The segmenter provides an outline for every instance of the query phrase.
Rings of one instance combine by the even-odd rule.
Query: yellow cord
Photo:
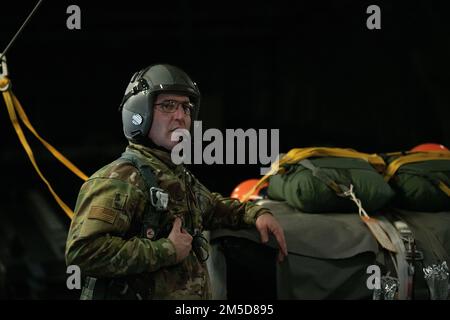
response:
[[[30,122],[25,112],[20,103],[11,90],[11,83],[6,77],[0,78],[0,89],[2,92],[6,105],[10,119],[18,137],[32,164],[39,176],[46,185],[50,192],[52,194],[56,201],[70,219],[72,219],[74,214],[67,204],[63,202],[59,196],[56,193],[48,181],[42,173],[36,161],[32,150],[19,123],[16,111],[25,125],[39,140],[54,156],[70,170],[84,181],[88,179],[86,175],[45,140],[39,135]]]

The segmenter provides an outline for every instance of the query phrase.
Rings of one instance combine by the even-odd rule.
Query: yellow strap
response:
[[[386,166],[384,161],[381,157],[376,154],[370,154],[362,153],[352,149],[346,148],[337,148],[315,147],[311,147],[309,148],[296,148],[289,151],[286,155],[287,158],[286,163],[296,163],[304,159],[312,157],[327,157],[325,156],[335,157],[356,158],[364,160],[368,162],[379,172],[383,172]]]
[[[39,176],[47,186],[51,194],[52,194],[56,201],[64,211],[71,220],[74,214],[72,210],[62,201],[53,189],[48,181],[44,176],[40,170],[35,159],[31,148],[24,134],[17,117],[14,106],[14,97],[9,87],[7,90],[2,92],[5,101],[9,116],[18,137],[30,160],[32,164]],[[9,81],[4,78],[0,80],[0,89],[5,88],[10,85]],[[22,108],[20,108],[24,115],[26,116]],[[31,132],[30,126],[32,128],[31,123],[29,128]]]
[[[444,182],[440,181],[438,187],[439,185],[439,187],[446,195],[450,197],[450,189]]]
[[[11,95],[9,91],[5,91],[3,94],[7,107],[8,112],[13,125],[21,143],[25,150],[37,173],[47,186],[49,190],[57,202],[69,217],[69,218],[73,218],[73,212],[59,197],[55,192],[48,181],[43,175],[38,166],[36,162],[32,151],[21,128],[17,117],[14,109],[13,102]]]
[[[386,182],[390,180],[401,166],[406,164],[419,162],[433,160],[450,160],[450,152],[446,151],[428,151],[426,152],[416,152],[405,155],[398,158],[392,161],[388,166],[384,174],[384,179]]]
[[[304,159],[312,157],[323,157],[328,156],[335,157],[356,158],[364,160],[368,162],[379,172],[383,172],[386,166],[384,160],[376,154],[368,154],[359,152],[352,149],[319,147],[310,147],[308,148],[296,148],[292,149],[279,160],[272,164],[271,169],[266,175],[262,177],[256,185],[243,197],[243,201],[248,200],[251,195],[260,186],[273,174],[285,172],[282,166],[284,164],[290,164],[297,163]]]
[[[12,98],[13,96],[14,105],[20,118],[28,129],[34,134],[36,138],[40,140],[43,145],[51,152],[53,156],[57,159],[70,170],[81,179],[85,181],[89,178],[69,160],[39,135],[30,122],[24,110],[15,95],[11,92]]]

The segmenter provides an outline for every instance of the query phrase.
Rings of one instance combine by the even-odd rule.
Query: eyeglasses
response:
[[[178,110],[178,106],[181,105],[185,114],[190,116],[192,113],[195,106],[193,103],[187,102],[181,102],[173,100],[167,100],[160,103],[154,104],[154,106],[159,106],[159,110],[165,113],[173,113],[177,111]]]

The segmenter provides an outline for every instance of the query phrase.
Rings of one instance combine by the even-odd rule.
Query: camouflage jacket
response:
[[[204,186],[182,165],[175,165],[171,162],[170,153],[134,144],[130,144],[126,149],[144,158],[153,170],[157,179],[158,187],[166,191],[169,196],[167,210],[162,213],[160,221],[161,236],[156,239],[150,239],[140,236],[143,214],[149,202],[149,194],[143,178],[135,167],[123,161],[117,160],[99,170],[85,182],[81,188],[76,204],[74,217],[70,227],[66,248],[66,264],[79,266],[83,275],[96,278],[141,277],[150,278],[148,299],[210,299],[211,295],[208,273],[205,262],[201,261],[193,251],[181,263],[176,263],[176,255],[173,245],[167,237],[171,230],[175,216],[182,216],[183,226],[190,232],[216,229],[222,227],[239,228],[254,225],[257,217],[268,210],[250,203],[241,203],[237,200],[223,197],[217,193],[212,193]]]

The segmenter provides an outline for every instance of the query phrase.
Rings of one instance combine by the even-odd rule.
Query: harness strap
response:
[[[141,300],[150,297],[152,290],[152,281],[150,276],[143,275],[144,278],[137,278],[132,276],[128,276],[116,278],[100,278],[86,277],[81,295],[81,299],[87,300],[92,299],[96,300],[113,299],[128,299]],[[167,207],[168,195],[161,189],[157,188],[157,180],[151,167],[142,159],[136,154],[130,151],[125,151],[118,160],[121,160],[132,165],[139,171],[143,178],[149,196],[149,200],[142,218],[142,227],[140,231],[140,237],[155,240],[158,236],[160,229],[159,222],[162,208]]]
[[[405,247],[405,251],[406,259],[409,265],[408,274],[408,288],[409,298],[412,299],[414,298],[414,277],[416,270],[416,262],[423,261],[424,257],[422,251],[417,250],[416,245],[415,238],[413,233],[408,224],[404,221],[397,218],[393,223],[395,227],[399,233]]]
[[[310,160],[306,159],[299,161],[299,165],[300,164],[311,171],[313,175],[314,176],[319,179],[323,182],[339,195],[343,193],[344,192],[340,186],[334,180],[330,178],[328,174],[324,173],[326,172],[313,164]]]
[[[121,159],[132,164],[141,174],[147,189],[150,201],[149,202],[143,216],[143,223],[141,231],[141,236],[150,239],[155,240],[159,234],[160,228],[159,224],[160,220],[160,210],[167,208],[168,196],[162,189],[157,188],[157,180],[151,167],[138,156],[134,153],[126,150],[119,159]]]
[[[401,300],[411,299],[410,283],[412,283],[412,276],[410,270],[410,266],[407,260],[406,253],[406,249],[404,243],[395,227],[391,223],[386,217],[382,216],[378,218],[380,225],[388,235],[391,241],[394,245],[396,249],[395,258],[395,262],[394,264],[397,272],[397,276],[399,281],[398,294],[398,299]]]

